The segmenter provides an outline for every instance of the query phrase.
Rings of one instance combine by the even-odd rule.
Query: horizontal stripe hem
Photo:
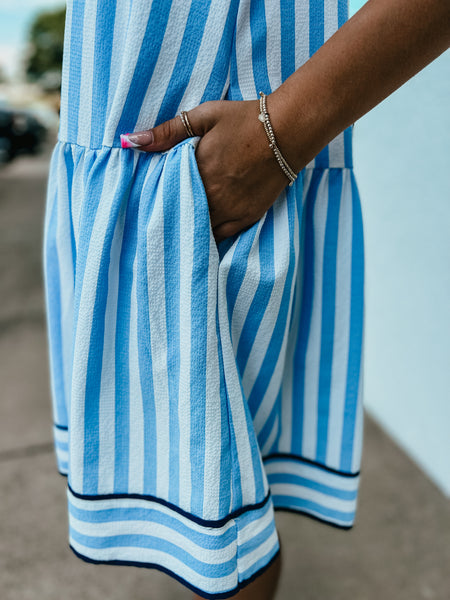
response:
[[[79,552],[69,543],[70,548],[76,556],[87,563],[123,566],[132,566],[140,568],[145,568],[154,569],[163,572],[177,580],[180,583],[201,597],[212,600],[217,599],[225,599],[233,596],[265,572],[274,562],[279,557],[281,549],[279,548],[270,560],[261,568],[245,580],[241,582],[233,589],[226,592],[212,593],[207,593],[196,587],[173,571],[161,565],[154,563],[146,563],[130,561],[114,560],[98,560],[87,557]]]
[[[164,571],[206,598],[226,598],[233,595],[261,573],[275,557],[279,550],[279,543],[271,501],[257,511],[248,512],[228,522],[220,529],[203,526],[158,503],[148,503],[133,499],[110,499],[100,503],[73,497],[68,489],[69,515],[69,545],[76,555],[88,562],[154,568]]]
[[[263,462],[274,460],[282,459],[293,460],[313,465],[314,466],[338,475],[346,477],[356,477],[360,475],[360,471],[352,473],[353,472],[342,471],[328,466],[313,460],[297,455],[289,453],[273,453],[264,457],[263,458]]]
[[[274,512],[287,512],[296,514],[308,517],[323,524],[332,526],[339,529],[346,530],[351,530],[354,526],[354,522],[348,525],[337,523],[323,517],[314,514],[306,510],[299,509],[291,507],[279,505],[280,506],[274,506]]]
[[[293,455],[271,455],[271,460],[266,459],[264,464],[275,510],[287,510],[307,515],[329,524],[343,528],[350,528],[353,524],[356,513],[359,484],[359,473],[350,474],[318,464],[308,460],[301,460]]]
[[[89,501],[96,501],[122,499],[134,499],[147,501],[157,503],[170,509],[198,524],[206,527],[217,528],[222,527],[229,521],[236,518],[245,513],[263,508],[269,500],[271,495],[269,491],[265,498],[261,501],[252,505],[247,505],[230,513],[225,517],[215,520],[204,519],[192,514],[177,506],[163,499],[150,495],[146,495],[131,493],[107,494],[88,495],[79,493],[74,491],[68,482],[68,489],[73,496],[79,499]]]
[[[58,471],[63,475],[67,475],[69,467],[69,462],[68,437],[69,435],[67,427],[54,423],[53,427],[54,447],[56,458]]]

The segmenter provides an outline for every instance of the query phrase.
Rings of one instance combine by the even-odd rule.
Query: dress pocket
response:
[[[214,237],[209,209],[209,205],[205,187],[199,169],[196,156],[196,148],[200,138],[190,138],[186,141],[182,142],[183,146],[182,152],[186,152],[189,172],[189,177],[184,169],[182,172],[182,181],[181,186],[185,185],[189,187],[192,195],[193,209],[196,215],[196,219],[200,219],[203,224],[205,229],[209,234],[211,245],[210,251],[218,253],[218,248]]]
[[[207,210],[207,218],[209,226],[210,235],[218,254],[219,262],[221,262],[223,258],[239,237],[242,232],[237,233],[224,239],[217,244],[214,237],[209,208],[209,204],[205,188],[204,183],[200,174],[196,157],[196,149],[200,138],[196,137],[197,138],[190,138],[181,144],[186,144],[188,149],[193,187],[198,195],[199,197],[199,202],[205,206]]]

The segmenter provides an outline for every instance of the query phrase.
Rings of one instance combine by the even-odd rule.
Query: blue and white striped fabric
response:
[[[364,253],[361,207],[352,167],[351,128],[339,135],[308,165],[255,226],[215,246],[207,200],[194,155],[198,138],[188,139],[167,152],[153,154],[120,148],[120,133],[146,129],[210,99],[257,99],[259,90],[270,94],[348,18],[346,0],[74,0],[67,3],[60,128],[50,165],[45,224],[44,260],[55,443],[59,472],[67,474],[70,545],[78,556],[92,562],[153,567],[165,571],[206,598],[227,598],[267,568],[280,551],[273,509],[294,510],[339,527],[350,528],[355,520],[363,430],[362,386]]]

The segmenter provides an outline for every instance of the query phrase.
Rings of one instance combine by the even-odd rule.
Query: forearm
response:
[[[312,57],[279,87],[268,99],[268,108],[279,145],[287,159],[297,171],[301,169],[321,151],[333,138],[384,99],[448,48],[450,44],[450,0],[370,0],[333,35]]]

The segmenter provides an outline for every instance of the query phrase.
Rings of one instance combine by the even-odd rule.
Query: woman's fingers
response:
[[[152,129],[128,134],[120,134],[122,148],[134,148],[145,151],[164,151],[169,149],[188,137],[180,117],[179,116],[167,121]]]
[[[148,130],[120,135],[122,148],[135,148],[144,151],[159,152],[168,150],[180,142],[186,139],[190,136],[186,128],[180,115],[174,118],[164,122],[153,128]],[[209,129],[213,126],[214,122],[213,114],[214,110],[214,102],[207,102],[187,112],[188,122],[194,135],[202,136]]]

